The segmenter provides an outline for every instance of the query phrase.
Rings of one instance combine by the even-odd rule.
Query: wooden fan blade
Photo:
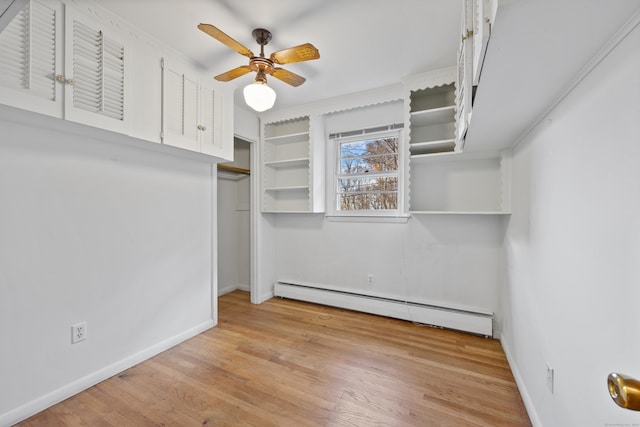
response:
[[[281,68],[275,68],[271,75],[284,82],[295,87],[299,86],[307,80],[301,76]]]
[[[252,58],[254,57],[254,54],[247,48],[241,44],[213,25],[201,23],[198,26],[199,29],[234,50],[242,55]]]
[[[246,65],[247,66],[241,66],[216,76],[213,78],[222,82],[227,82],[234,79],[244,75],[252,71],[250,67]]]
[[[285,64],[304,61],[312,60],[320,58],[319,50],[309,43],[308,43],[278,51],[271,54],[270,59],[277,64]]]

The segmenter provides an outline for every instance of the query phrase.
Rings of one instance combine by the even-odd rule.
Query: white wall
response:
[[[215,187],[210,164],[137,148],[149,143],[55,119],[2,107],[0,114],[0,306],[0,425],[10,424],[207,328],[213,326],[212,286],[214,282],[212,237],[215,231]],[[72,346],[70,325],[87,321],[88,339]]]
[[[259,138],[259,119],[255,112],[250,111],[245,108],[235,105],[234,108],[234,135],[246,141],[258,142]]]
[[[275,240],[276,272],[278,280],[337,286],[363,293],[373,293],[412,301],[439,303],[449,306],[495,312],[499,315],[499,287],[501,280],[503,225],[501,216],[429,215],[412,217],[408,223],[360,223],[327,221],[323,214],[285,214],[277,217]],[[367,283],[368,273],[374,274],[374,284],[371,288]]]
[[[638,130],[640,114],[640,28],[635,28],[531,133],[515,150],[513,158],[512,215],[506,236],[507,281],[503,297],[504,311],[503,342],[534,423],[550,427],[579,426],[639,425],[640,414],[618,408],[607,394],[607,375],[614,370],[640,378],[640,318],[637,313],[640,296],[640,141]],[[555,370],[555,389],[553,395],[546,387],[546,363]]]

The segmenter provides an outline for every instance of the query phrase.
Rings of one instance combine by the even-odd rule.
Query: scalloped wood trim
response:
[[[297,117],[322,115],[340,112],[400,100],[404,100],[404,93],[402,83],[392,85],[332,98],[312,103],[276,110],[272,110],[259,114],[260,119],[265,123],[273,123]]]

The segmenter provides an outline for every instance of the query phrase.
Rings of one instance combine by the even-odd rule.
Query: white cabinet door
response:
[[[194,77],[186,73],[177,65],[169,63],[166,58],[162,60],[163,102],[162,115],[162,142],[166,144],[219,157],[228,160],[233,160],[233,115],[232,92],[217,90],[212,85],[204,84]]]
[[[174,65],[169,64],[168,60],[162,59],[162,83],[163,87],[162,106],[162,143],[194,151],[200,151],[200,145],[198,123],[199,86],[196,79],[187,75],[184,71]]]
[[[463,8],[461,28],[461,41],[459,46],[457,66],[458,66],[457,86],[456,115],[456,151],[461,151],[464,146],[464,142],[471,117],[472,99],[473,67],[473,31],[471,27],[473,15],[473,2],[476,0],[463,0]]]
[[[485,55],[491,31],[497,8],[497,0],[473,0],[473,23],[466,26],[473,29],[473,85],[477,86],[479,82]]]
[[[227,160],[233,160],[234,153],[233,149],[234,145],[233,124],[233,92],[229,90],[225,90],[211,86],[205,83],[201,83],[200,88],[200,112],[199,119],[201,148],[201,152]]]
[[[65,68],[67,85],[65,83],[65,119],[128,134],[128,114],[126,102],[128,98],[128,83],[126,78],[128,71],[128,52],[125,44],[118,34],[112,32],[67,6],[65,16]]]
[[[0,102],[8,105],[57,117],[62,117],[63,102],[62,97],[63,84],[56,81],[56,76],[60,75],[62,70],[62,6],[61,2],[30,0],[0,34]]]

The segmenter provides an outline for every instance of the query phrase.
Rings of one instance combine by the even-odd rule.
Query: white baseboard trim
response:
[[[233,285],[229,285],[227,286],[218,288],[218,296],[221,296],[236,290],[237,288],[238,287]]]
[[[319,287],[314,285],[285,282],[277,282],[274,287],[275,296],[300,300],[353,310],[447,328],[488,336],[492,336],[493,315],[489,314],[427,304],[419,302],[405,301],[391,298],[360,293],[353,290],[340,290],[336,288]]]
[[[513,357],[508,344],[502,335],[500,337],[500,341],[518,388],[529,417],[534,427],[544,427],[538,415],[530,395]]]
[[[81,378],[36,399],[8,412],[0,415],[0,426],[10,426],[28,418],[35,414],[101,382],[170,348],[215,326],[213,320],[209,320],[159,343]]]
[[[218,289],[218,296],[221,296],[234,291],[239,290],[243,291],[250,292],[250,286],[248,285],[238,284],[236,285],[229,285]]]

